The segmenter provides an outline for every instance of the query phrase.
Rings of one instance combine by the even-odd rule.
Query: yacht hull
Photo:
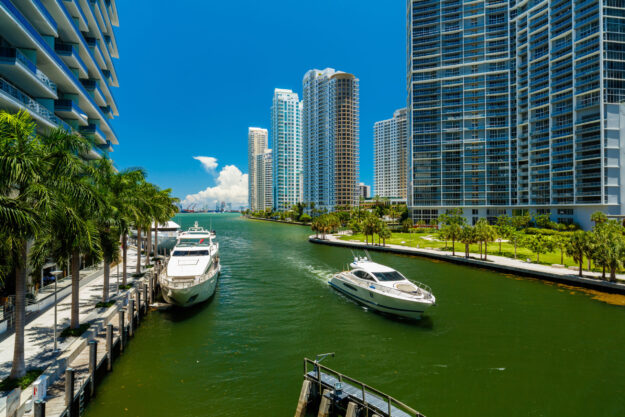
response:
[[[182,307],[189,307],[204,302],[213,296],[216,290],[218,278],[220,271],[220,264],[217,268],[211,269],[207,275],[209,276],[199,284],[182,288],[177,288],[173,286],[169,286],[165,281],[161,281],[161,292],[164,300],[170,304]]]
[[[419,319],[422,315],[432,304],[431,302],[421,302],[413,300],[407,300],[393,297],[382,292],[374,290],[376,288],[367,288],[351,283],[340,276],[335,276],[328,282],[331,287],[353,300],[373,310],[393,315],[414,319]]]

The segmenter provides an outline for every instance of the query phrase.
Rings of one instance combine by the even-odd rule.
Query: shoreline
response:
[[[453,256],[451,252],[427,249],[420,249],[388,244],[384,246],[368,245],[361,242],[339,240],[334,235],[327,235],[325,239],[311,235],[308,241],[312,243],[333,246],[369,250],[404,255],[425,257],[467,266],[488,269],[500,272],[535,278],[546,281],[559,283],[586,288],[608,293],[621,294],[625,295],[625,285],[622,281],[623,277],[617,277],[617,282],[610,282],[587,276],[580,277],[576,274],[571,274],[569,269],[557,268],[538,264],[526,263],[522,261],[491,255],[488,261],[472,258],[466,258],[462,255]]]
[[[245,215],[241,216],[249,220],[255,220],[271,222],[286,224],[293,225],[310,227],[310,223],[294,222],[281,220],[273,219],[261,218],[250,216]]]

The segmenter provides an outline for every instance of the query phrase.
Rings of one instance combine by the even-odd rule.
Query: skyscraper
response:
[[[395,111],[393,118],[374,123],[374,194],[380,197],[406,199],[406,195],[407,185],[406,181],[407,167],[406,163],[407,159],[407,141],[406,108]]]
[[[324,70],[311,70],[306,73],[303,83],[303,120],[304,202],[315,204],[317,208],[332,210],[337,206],[356,205],[358,201],[358,187],[359,169],[358,158],[359,136],[359,81],[355,76],[329,68]]]
[[[289,210],[293,205],[302,201],[302,189],[303,185],[302,168],[302,130],[301,121],[302,105],[297,94],[291,90],[275,89],[271,113],[272,122],[273,180],[273,199],[274,209],[281,211]]]
[[[461,207],[470,221],[528,210],[551,215],[552,220],[566,223],[575,221],[588,227],[590,214],[597,209],[611,214],[623,214],[625,197],[622,147],[620,141],[624,134],[625,62],[621,41],[625,39],[625,27],[619,17],[623,10],[619,2],[548,0],[525,2],[492,0],[467,3],[451,0],[412,1],[408,1],[408,109],[410,171],[408,201],[415,218],[432,219],[449,207]]]
[[[0,0],[0,109],[12,112],[23,110],[29,112],[41,133],[59,127],[78,132],[94,140],[94,146],[86,158],[95,159],[107,154],[118,141],[109,120],[118,115],[117,106],[111,88],[119,86],[113,59],[119,58],[114,29],[119,23],[115,0],[95,2],[77,2],[26,0],[15,1]]]
[[[267,148],[268,138],[268,131],[262,128],[250,127],[248,131],[248,190],[249,208],[254,211],[259,209],[259,205],[257,187],[257,155],[263,155]]]
[[[263,153],[256,156],[256,176],[255,174],[256,188],[257,210],[265,210],[273,208],[273,158],[271,149],[265,149]]]

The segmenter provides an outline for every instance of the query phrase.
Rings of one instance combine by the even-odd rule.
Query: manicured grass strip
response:
[[[88,323],[82,323],[77,329],[73,329],[69,327],[65,328],[61,333],[60,336],[61,338],[70,337],[78,337],[82,335],[90,326],[90,324]]]
[[[109,301],[107,302],[100,302],[96,304],[96,308],[108,308],[115,304],[115,301]]]

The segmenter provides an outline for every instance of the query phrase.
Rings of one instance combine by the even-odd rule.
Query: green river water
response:
[[[598,301],[596,294],[493,272],[419,258],[372,253],[374,260],[396,268],[408,277],[430,285],[438,302],[420,322],[399,321],[368,311],[330,289],[326,281],[352,259],[348,249],[311,244],[307,240],[310,230],[304,227],[248,220],[233,214],[182,214],[173,219],[186,229],[196,220],[203,226],[213,225],[220,243],[222,273],[215,297],[196,309],[152,312],[142,323],[125,352],[114,364],[114,372],[106,376],[88,410],[87,417],[114,416],[293,416],[303,378],[303,358],[334,351],[337,355],[323,364],[386,392],[430,417],[471,416],[625,416],[625,308],[619,295]]]

